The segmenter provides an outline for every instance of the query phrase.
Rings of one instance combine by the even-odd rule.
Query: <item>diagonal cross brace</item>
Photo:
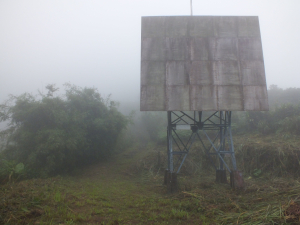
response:
[[[169,111],[168,115],[168,167],[171,172],[179,165],[176,173],[180,173],[179,172],[195,140],[196,136],[198,137],[201,143],[213,166],[217,169],[217,168],[211,156],[211,155],[215,155],[219,158],[220,162],[220,168],[224,165],[229,172],[231,171],[228,165],[224,159],[224,154],[230,153],[234,171],[236,169],[236,163],[233,144],[231,128],[231,112],[219,112],[220,116],[217,115],[218,111],[212,114],[205,120],[203,120],[207,123],[201,122],[202,112],[199,112],[199,122],[196,118],[196,114],[194,111],[194,118],[182,112],[183,116]],[[180,136],[175,129],[176,124],[182,121],[185,125],[190,118],[194,124],[190,124],[192,132],[186,144],[180,137]],[[201,136],[199,135],[199,131],[204,133],[206,138],[209,142],[211,146],[206,147],[203,141]],[[214,139],[210,138],[207,132],[211,130],[219,130]],[[218,119],[220,123],[216,123],[210,124],[212,116]],[[173,151],[172,146],[172,141],[174,141],[179,150],[180,151]],[[174,168],[173,162],[173,158],[174,154],[179,156],[176,163]],[[229,145],[229,151],[224,151],[225,145]],[[171,120],[171,116],[172,114],[177,117],[174,121]],[[217,139],[221,141],[218,147],[215,143]],[[210,152],[211,149],[214,149],[214,153]],[[184,117],[188,117],[186,121]],[[173,132],[175,133],[175,137],[173,136]]]

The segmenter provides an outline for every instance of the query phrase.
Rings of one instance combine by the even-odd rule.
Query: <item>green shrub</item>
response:
[[[4,183],[19,179],[25,175],[25,167],[23,163],[18,163],[15,161],[10,161],[3,159],[0,162],[0,183]]]
[[[285,133],[300,134],[300,105],[284,104],[279,107],[277,107],[273,110],[266,112],[262,112],[250,111],[245,113],[245,116],[240,119],[234,121],[234,130],[238,132],[258,132],[265,135],[273,133],[280,133],[284,132]]]
[[[166,113],[162,112],[143,112],[141,115],[141,121],[143,129],[145,129],[147,132],[149,136],[150,141],[159,142],[163,142],[165,141],[161,139],[165,137],[164,134],[165,132],[166,134],[167,120],[166,122],[167,116],[166,118]]]
[[[284,132],[296,134],[300,134],[300,115],[296,116],[287,117],[279,122],[280,128],[280,132]]]
[[[266,120],[262,120],[258,122],[257,127],[258,131],[261,133],[265,135],[272,133],[272,129],[270,128],[269,124]]]
[[[66,85],[66,92],[64,97],[53,97],[56,90],[53,85],[47,85],[48,93],[46,96],[42,95],[40,99],[27,93],[16,97],[12,96],[8,103],[1,105],[0,121],[10,121],[10,126],[4,133],[9,131],[8,142],[3,152],[7,159],[23,162],[30,168],[33,175],[40,176],[44,176],[53,175],[65,171],[72,170],[76,167],[80,166],[104,159],[111,155],[117,142],[119,136],[128,123],[128,119],[118,111],[114,102],[108,99],[104,100],[95,88],[81,88],[74,86]]]

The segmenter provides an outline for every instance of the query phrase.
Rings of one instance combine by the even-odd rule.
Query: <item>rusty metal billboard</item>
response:
[[[142,17],[141,64],[141,111],[217,111],[221,110],[230,111],[248,111],[255,110],[259,111],[268,110],[268,101],[263,56],[258,17],[254,16],[162,16],[160,17]]]

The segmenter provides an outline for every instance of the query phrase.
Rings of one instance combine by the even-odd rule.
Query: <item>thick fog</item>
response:
[[[46,84],[55,84],[60,87],[67,82],[84,87],[96,87],[105,96],[112,94],[112,99],[122,102],[131,102],[139,100],[140,83],[140,44],[141,16],[174,15],[190,15],[190,0],[92,0],[88,1],[78,0],[30,0],[22,1],[0,0],[0,101],[5,100],[10,93],[16,95],[26,92],[36,94],[38,90],[44,92]],[[259,16],[264,55],[267,85],[275,84],[282,88],[293,87],[300,87],[300,50],[300,31],[299,27],[300,15],[300,0],[212,0],[208,1],[200,0],[193,0],[193,15],[255,15]]]

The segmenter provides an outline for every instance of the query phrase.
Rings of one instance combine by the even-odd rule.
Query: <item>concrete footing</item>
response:
[[[164,173],[164,183],[162,184],[167,185],[168,183],[168,177],[169,171],[167,168]]]
[[[175,172],[170,172],[169,170],[165,170],[164,179],[164,185],[166,185],[168,190],[168,192],[173,193],[178,191],[178,190],[177,173]]]
[[[177,178],[177,173],[175,172],[170,172],[169,170],[165,170],[164,177],[164,185],[166,185],[169,193],[174,193],[178,191],[179,190]],[[230,176],[230,184],[233,189],[243,189],[245,186],[244,180],[242,174],[242,172],[238,171],[231,171]],[[226,170],[216,170],[216,182],[219,183],[228,183],[227,181]]]
[[[242,172],[238,171],[231,171],[230,176],[230,184],[233,189],[243,189],[245,186],[244,180],[242,174]]]
[[[216,182],[219,183],[227,183],[227,181],[226,170],[216,170]]]

